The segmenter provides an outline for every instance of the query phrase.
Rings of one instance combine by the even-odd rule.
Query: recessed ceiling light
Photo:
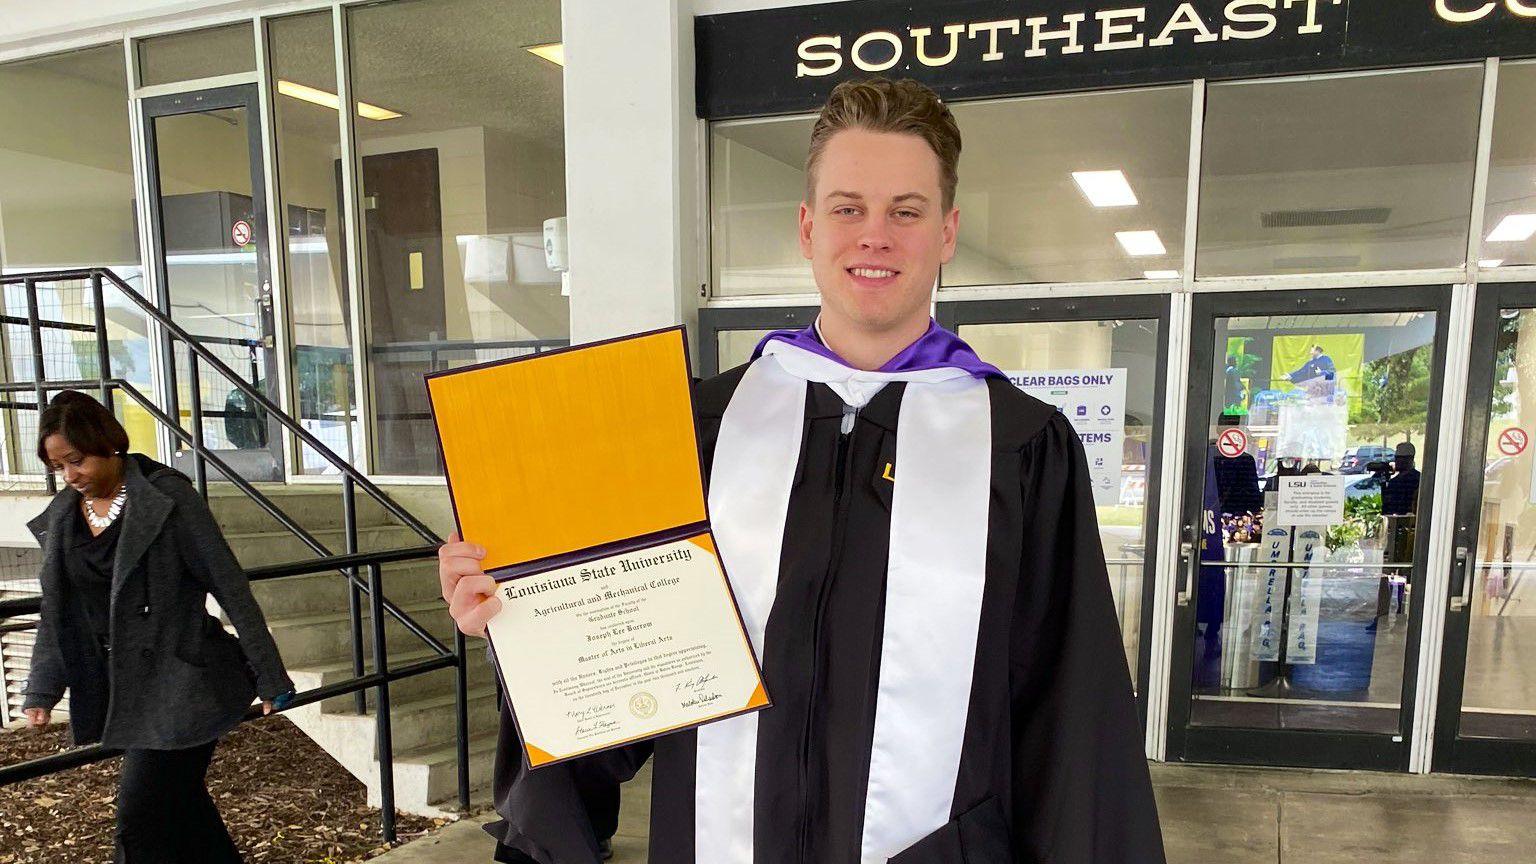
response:
[[[1127,254],[1136,257],[1166,255],[1166,249],[1156,232],[1151,230],[1127,231],[1116,232],[1116,238]]]
[[[553,42],[535,45],[524,46],[526,51],[557,65],[563,67],[565,63],[563,42]]]
[[[1132,206],[1138,204],[1138,200],[1130,186],[1123,172],[1119,170],[1083,171],[1073,172],[1072,177],[1084,195],[1093,206],[1102,208]]]
[[[1500,267],[1503,263],[1503,259],[1484,259],[1478,261],[1478,266],[1483,269],[1492,269]]]
[[[1166,280],[1179,279],[1181,274],[1176,270],[1149,270],[1144,272],[1144,277],[1149,280]]]
[[[339,110],[340,100],[336,94],[283,79],[279,79],[277,83],[278,93],[335,110]],[[363,102],[357,102],[357,112],[359,116],[372,120],[387,120],[402,117],[402,113]]]
[[[1529,239],[1536,234],[1536,214],[1513,214],[1505,217],[1488,237],[1487,242],[1522,242]]]

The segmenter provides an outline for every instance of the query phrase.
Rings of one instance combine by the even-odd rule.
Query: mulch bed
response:
[[[366,860],[388,850],[382,843],[378,809],[367,807],[365,787],[285,718],[271,717],[241,725],[219,744],[209,774],[209,789],[246,862],[280,864],[338,864]],[[111,861],[119,758],[0,788],[0,864],[92,864]],[[67,726],[53,726],[43,730],[0,730],[0,764],[11,764],[69,748]],[[402,814],[396,819],[400,841],[406,843],[447,822]]]

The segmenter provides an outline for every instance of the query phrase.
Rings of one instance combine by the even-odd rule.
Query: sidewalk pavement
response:
[[[1529,860],[1536,841],[1536,781],[1478,778],[1157,764],[1152,765],[1169,864],[1422,864],[1484,864],[1488,862]],[[494,845],[480,827],[490,816],[464,821],[373,860],[383,864],[488,864]],[[649,808],[649,769],[625,787],[619,833],[614,839],[616,864],[646,863],[646,831]]]

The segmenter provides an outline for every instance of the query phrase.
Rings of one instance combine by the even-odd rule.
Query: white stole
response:
[[[881,663],[860,864],[881,864],[949,821],[968,712],[984,583],[991,473],[990,400],[985,382],[956,367],[892,373],[858,371],[776,339],[746,371],[724,413],[713,460],[709,499],[713,531],[754,648],[763,657],[765,627],[776,593],[789,497],[800,454],[807,382],[826,383],[848,404],[860,409],[890,381],[906,381],[898,423]],[[757,715],[751,714],[699,728],[697,745],[695,860],[701,864],[753,864]]]

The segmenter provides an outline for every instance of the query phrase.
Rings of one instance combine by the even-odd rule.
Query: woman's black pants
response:
[[[242,860],[207,790],[206,775],[217,741],[184,750],[129,749],[124,753],[121,769],[116,820],[116,864],[238,864]]]

